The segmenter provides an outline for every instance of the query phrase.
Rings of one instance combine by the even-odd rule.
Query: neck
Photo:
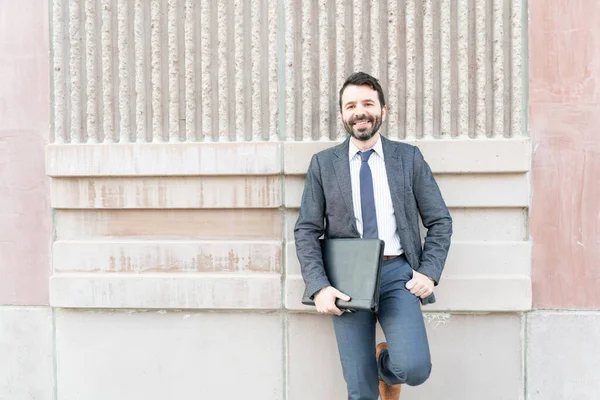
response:
[[[351,136],[351,140],[355,146],[359,148],[361,151],[365,151],[373,147],[377,142],[379,138],[379,133],[377,132],[373,137],[366,141],[361,141]]]

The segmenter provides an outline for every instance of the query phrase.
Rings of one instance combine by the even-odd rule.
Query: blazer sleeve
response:
[[[419,267],[418,271],[434,280],[435,284],[439,283],[451,242],[452,228],[452,219],[444,201],[438,186],[427,163],[426,163],[420,150],[416,146],[414,150],[413,181],[413,189],[423,224],[427,230]]]
[[[300,263],[302,276],[306,286],[306,293],[312,299],[317,292],[330,284],[324,268],[319,238],[323,235],[325,226],[325,200],[322,183],[320,168],[317,156],[313,155],[306,177],[299,216],[294,229],[296,252]]]

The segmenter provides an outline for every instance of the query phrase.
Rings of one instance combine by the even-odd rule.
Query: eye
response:
[[[345,108],[348,110],[350,110],[354,108],[354,105],[349,105]]]

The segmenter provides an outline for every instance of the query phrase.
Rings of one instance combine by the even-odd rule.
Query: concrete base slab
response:
[[[56,310],[56,329],[58,400],[125,400],[138,399],[153,400],[176,399],[243,399],[281,400],[283,389],[282,323],[279,314],[253,313],[168,312],[164,311],[127,312]]]
[[[522,318],[519,314],[455,315],[436,313],[425,314],[432,355],[433,371],[429,380],[420,387],[404,387],[402,400],[433,399],[456,400],[523,400],[524,388],[521,338]],[[343,378],[332,325],[330,317],[312,314],[291,314],[288,318],[288,400],[315,399],[342,400],[347,399],[346,388]],[[378,326],[378,342],[385,339]]]
[[[0,307],[0,399],[19,399],[54,400],[54,380],[52,328],[52,310],[48,307]]]
[[[527,351],[528,400],[600,399],[600,352],[598,348],[600,333],[600,312],[540,312],[528,314],[527,340],[528,344]]]

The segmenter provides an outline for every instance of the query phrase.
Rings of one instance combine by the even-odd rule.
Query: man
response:
[[[378,133],[387,111],[382,89],[376,78],[358,71],[347,79],[340,91],[340,108],[344,126],[350,136],[341,144],[315,154],[312,158],[306,179],[299,217],[295,227],[295,242],[307,293],[315,302],[318,313],[332,315],[344,377],[347,384],[349,400],[377,400],[379,394],[383,400],[399,400],[401,384],[420,385],[429,377],[431,369],[430,353],[420,305],[434,302],[433,289],[439,281],[450,244],[452,221],[430,169],[418,148],[404,143],[390,141]],[[368,312],[343,313],[335,305],[336,298],[347,302],[350,297],[331,286],[323,266],[319,239],[323,235],[327,238],[380,238],[385,244],[378,315]],[[388,342],[375,346],[375,327],[378,319]],[[422,248],[419,230],[419,215],[428,231]]]

